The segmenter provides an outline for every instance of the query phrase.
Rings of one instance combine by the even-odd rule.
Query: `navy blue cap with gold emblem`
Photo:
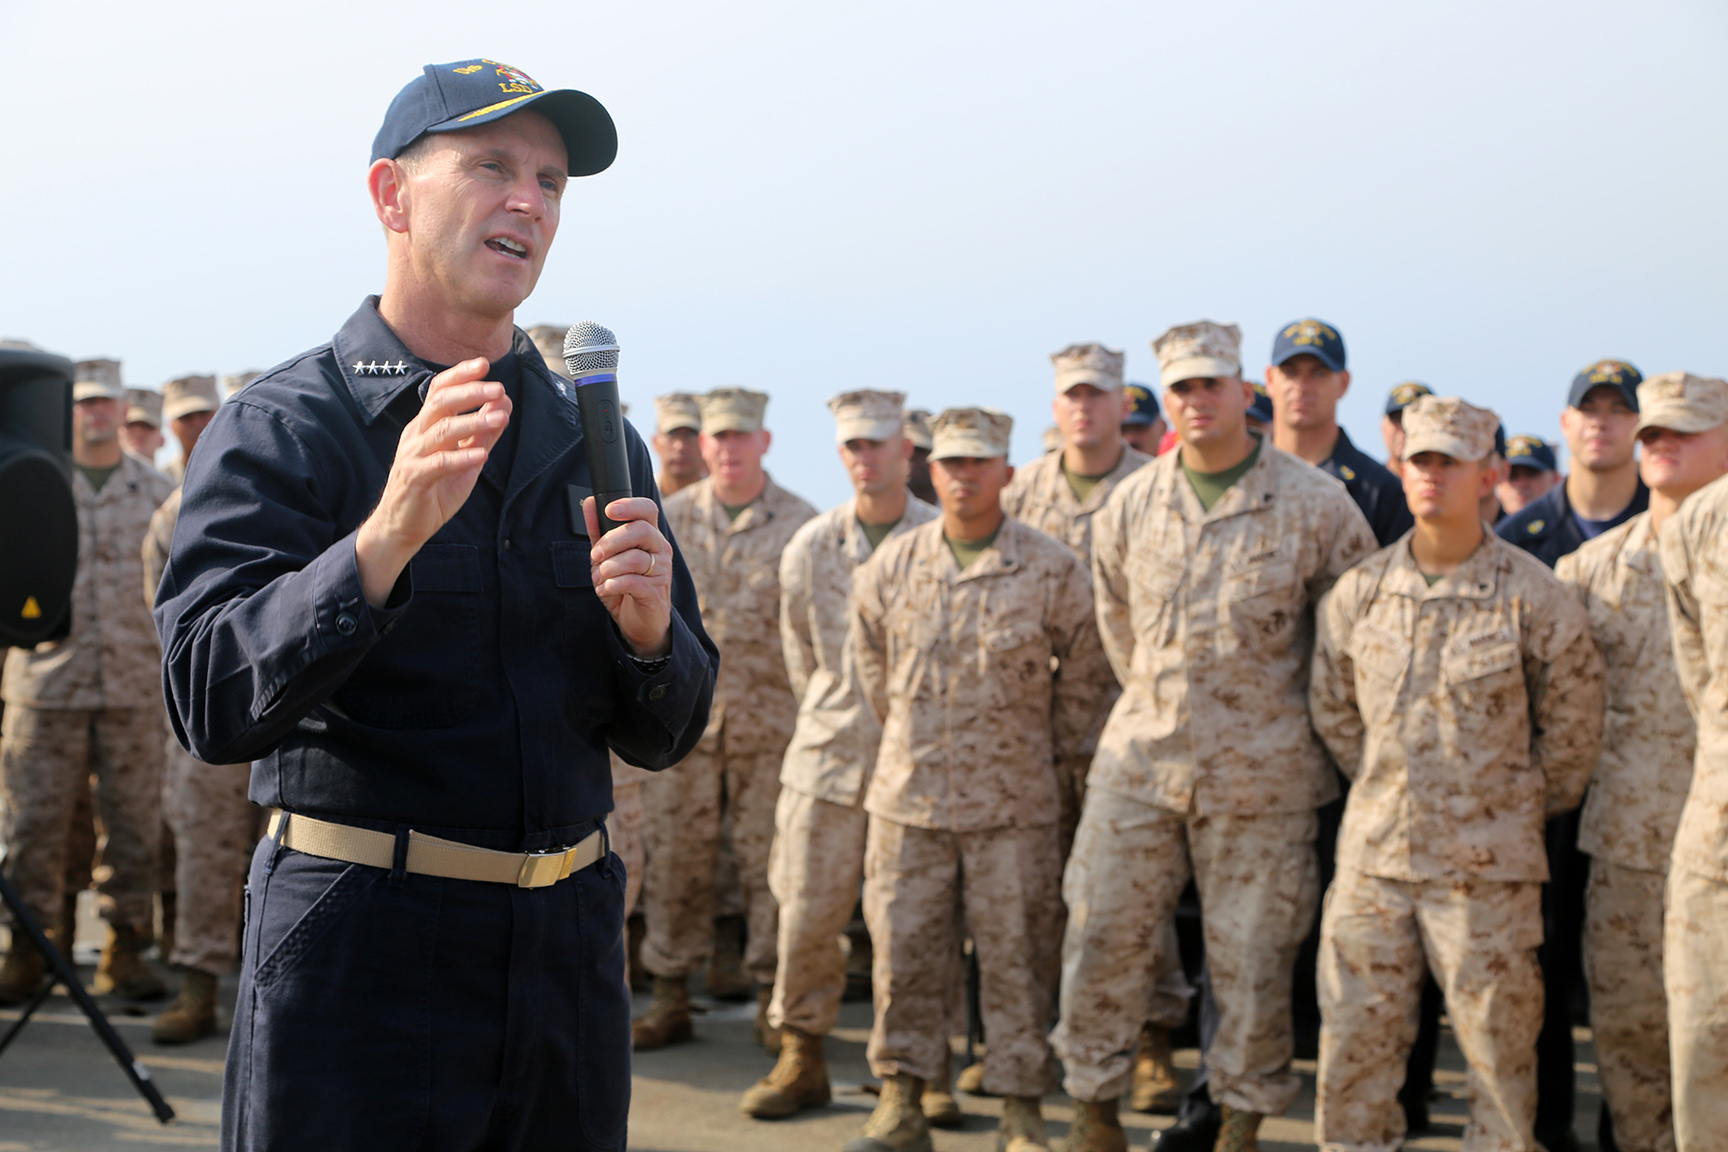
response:
[[[1389,416],[1398,415],[1419,397],[1433,394],[1431,388],[1425,384],[1415,381],[1407,381],[1394,386],[1390,391],[1384,413]]]
[[[1161,416],[1161,410],[1154,391],[1145,384],[1137,383],[1127,383],[1125,389],[1132,402],[1132,406],[1121,424],[1147,426],[1156,422]]]
[[[1509,466],[1527,467],[1538,471],[1553,472],[1557,470],[1557,459],[1554,447],[1535,435],[1519,434],[1509,440],[1506,453]]]
[[[425,66],[422,75],[407,84],[392,101],[372,146],[372,161],[395,158],[423,135],[480,126],[529,108],[549,118],[566,142],[569,176],[589,176],[608,168],[618,149],[615,126],[608,112],[594,97],[576,90],[547,90],[518,69],[492,60],[475,59]]]
[[[1590,392],[1599,387],[1612,387],[1633,412],[1640,411],[1636,388],[1643,380],[1641,372],[1629,362],[1613,359],[1605,359],[1596,362],[1579,372],[1573,380],[1568,397],[1568,407],[1578,408]]]
[[[1333,326],[1314,318],[1304,318],[1290,323],[1281,328],[1274,341],[1270,363],[1279,367],[1296,356],[1305,354],[1315,356],[1331,371],[1340,372],[1346,369],[1346,352],[1342,337]]]
[[[1274,419],[1274,411],[1271,399],[1265,385],[1258,381],[1253,381],[1254,398],[1247,410],[1248,416],[1259,421],[1264,424],[1270,425]]]

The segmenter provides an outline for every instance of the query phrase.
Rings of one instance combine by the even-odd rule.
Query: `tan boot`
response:
[[[782,1042],[778,1060],[772,1071],[744,1094],[739,1106],[742,1112],[757,1119],[777,1119],[793,1115],[800,1111],[828,1104],[832,1098],[831,1086],[825,1064],[822,1038],[787,1024],[781,1030]]]
[[[1119,1121],[1119,1101],[1112,1099],[1098,1102],[1075,1101],[1075,1117],[1067,1135],[1057,1148],[1057,1152],[1127,1152],[1128,1145],[1126,1135]]]
[[[1003,1114],[997,1141],[997,1152],[1049,1152],[1048,1139],[1038,1097],[1007,1096],[1003,1098]]]
[[[665,977],[655,976],[653,1001],[644,1016],[632,1022],[633,1050],[651,1050],[691,1040],[693,1036],[689,991],[685,977]]]
[[[753,982],[743,969],[743,942],[745,923],[742,916],[723,916],[715,921],[714,943],[705,974],[705,987],[709,996],[719,1000],[731,1002],[744,1002],[750,1000]]]
[[[984,1062],[981,1056],[973,1063],[962,1069],[955,1082],[958,1091],[974,1096],[989,1097],[994,1095],[983,1088],[982,1084],[984,1069]]]
[[[22,930],[14,927],[11,947],[0,967],[0,1006],[17,1006],[30,1000],[41,990],[46,970],[44,959]]]
[[[782,1050],[781,1030],[770,1025],[768,1018],[768,1010],[772,995],[772,988],[759,986],[757,990],[758,1009],[755,1021],[755,1039],[769,1054],[778,1056]]]
[[[1223,1104],[1221,1125],[1213,1152],[1258,1152],[1259,1146],[1257,1136],[1264,1115],[1240,1110]]]
[[[166,985],[150,968],[141,955],[146,945],[144,936],[132,925],[120,923],[110,924],[109,942],[102,953],[95,977],[94,986],[97,993],[116,995],[135,1001],[158,999],[168,994]]]
[[[181,991],[173,1003],[156,1018],[151,1036],[156,1044],[171,1045],[190,1043],[216,1032],[216,1006],[218,981],[216,976],[195,968],[187,968]]]
[[[897,1074],[884,1078],[878,1104],[858,1137],[846,1143],[842,1152],[934,1152],[929,1127],[920,1105],[925,1082],[907,1074]]]
[[[1145,1022],[1142,1028],[1132,1076],[1131,1107],[1138,1112],[1174,1115],[1180,1103],[1180,1094],[1171,1059],[1171,1048],[1168,1031],[1160,1026]]]
[[[945,1057],[940,1064],[937,1075],[927,1082],[921,1098],[921,1108],[930,1125],[937,1128],[949,1129],[961,1126],[964,1121],[964,1115],[952,1091],[949,1060]]]

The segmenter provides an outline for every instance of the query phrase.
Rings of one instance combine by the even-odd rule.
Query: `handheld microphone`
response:
[[[633,493],[618,395],[616,371],[620,348],[611,330],[591,322],[578,322],[567,331],[563,348],[566,365],[573,380],[587,456],[591,484],[602,534],[619,526],[604,511],[612,501],[632,497]]]

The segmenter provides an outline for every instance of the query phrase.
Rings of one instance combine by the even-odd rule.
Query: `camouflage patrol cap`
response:
[[[885,442],[903,435],[905,393],[893,391],[858,390],[839,394],[828,400],[828,408],[835,415],[837,443],[842,444],[854,439]]]
[[[952,458],[991,458],[1008,456],[1013,419],[1008,413],[989,407],[946,408],[931,423],[933,446],[930,459],[934,461]]]
[[[79,362],[75,365],[73,399],[77,401],[92,399],[126,399],[126,390],[121,380],[121,367],[119,361],[110,359],[93,359]]]
[[[910,409],[905,412],[904,432],[916,449],[930,451],[933,447],[933,439],[930,428],[931,413],[927,410],[921,409]]]
[[[1059,394],[1066,393],[1070,388],[1084,384],[1108,392],[1122,390],[1124,356],[1122,352],[1106,348],[1102,344],[1089,343],[1072,345],[1050,356],[1055,370],[1055,391]]]
[[[169,381],[163,388],[164,416],[170,421],[198,412],[213,411],[221,407],[214,376],[202,375],[189,375]]]
[[[1389,392],[1385,410],[1386,416],[1394,416],[1402,412],[1418,398],[1433,395],[1432,388],[1418,381],[1405,381],[1394,386]]]
[[[224,375],[221,379],[222,394],[226,397],[231,397],[243,389],[262,374],[260,370],[245,370],[243,371]]]
[[[730,431],[743,432],[756,432],[764,428],[764,416],[769,397],[764,393],[740,387],[726,387],[709,392],[698,399],[701,411],[702,431],[711,435]]]
[[[541,355],[547,366],[555,373],[568,379],[570,379],[563,353],[564,338],[569,326],[543,325],[536,325],[527,329],[526,333]]]
[[[163,396],[154,390],[135,388],[128,388],[126,392],[127,408],[126,423],[145,423],[156,429],[161,429],[163,417]]]
[[[1496,446],[1496,432],[1500,423],[1498,416],[1490,410],[1474,406],[1457,397],[1420,396],[1404,409],[1403,425],[1405,437],[1402,459],[1407,461],[1422,452],[1437,452],[1461,461],[1479,461],[1493,453]]]
[[[1181,380],[1197,378],[1241,377],[1240,328],[1233,324],[1223,325],[1207,320],[1172,327],[1151,343],[1159,359],[1162,386],[1167,387]]]
[[[1640,416],[1636,431],[1657,427],[1684,433],[1703,432],[1728,422],[1728,381],[1718,378],[1696,376],[1685,372],[1668,372],[1644,380],[1637,388]]]
[[[654,402],[656,413],[656,433],[664,434],[680,429],[687,429],[700,432],[703,427],[701,408],[697,396],[684,392],[672,392],[655,397]]]

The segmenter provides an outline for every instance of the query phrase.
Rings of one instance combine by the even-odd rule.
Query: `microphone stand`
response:
[[[25,905],[8,879],[0,872],[0,898],[13,915],[15,926],[13,948],[21,946],[20,931],[47,961],[54,975],[22,1010],[18,1019],[0,1040],[0,1055],[5,1051],[39,1007],[45,1002],[57,982],[63,984],[133,1085],[151,1107],[157,1119],[165,1126],[175,1118],[175,1112],[160,1093],[147,1070],[135,1057],[83,985],[72,964],[49,940],[33,914]]]

